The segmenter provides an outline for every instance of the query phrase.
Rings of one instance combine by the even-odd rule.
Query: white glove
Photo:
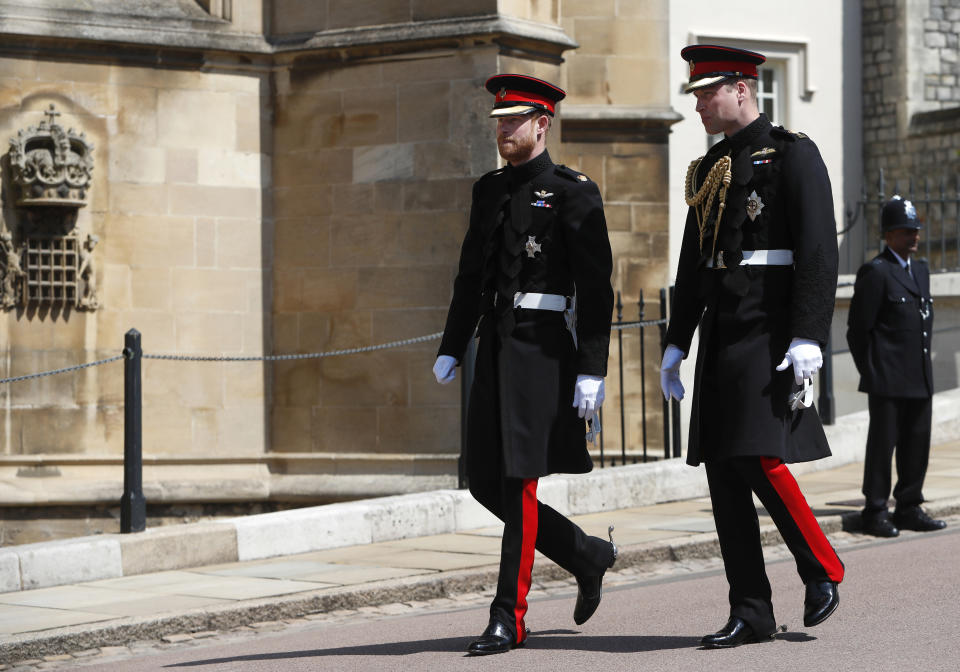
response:
[[[660,370],[660,379],[662,392],[666,401],[670,400],[671,396],[677,400],[683,399],[685,392],[684,388],[680,380],[679,373],[680,366],[685,354],[682,350],[672,344],[668,344],[664,352]]]
[[[596,412],[601,406],[605,397],[603,377],[584,375],[578,375],[576,383],[574,397],[572,405],[578,409],[578,416],[587,420],[591,420]]]
[[[455,370],[457,363],[456,358],[446,355],[439,355],[433,367],[433,372],[438,383],[443,384],[447,384],[455,379]]]
[[[809,339],[793,338],[780,365],[776,367],[776,371],[785,371],[792,362],[796,385],[801,385],[804,379],[812,379],[823,363],[822,353],[819,344],[815,341]]]

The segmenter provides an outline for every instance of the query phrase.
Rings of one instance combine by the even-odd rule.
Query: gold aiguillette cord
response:
[[[706,224],[708,216],[719,194],[719,199],[711,252],[711,258],[715,257],[719,226],[725,206],[726,196],[732,177],[731,167],[732,161],[729,154],[718,159],[710,169],[698,191],[694,193],[693,188],[694,178],[704,156],[691,162],[688,168],[685,181],[685,200],[687,205],[695,208],[698,222],[700,248],[702,252]]]

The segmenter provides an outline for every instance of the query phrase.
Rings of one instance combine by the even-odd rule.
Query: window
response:
[[[760,111],[766,114],[770,121],[775,125],[784,125],[786,121],[783,92],[785,88],[784,83],[784,63],[769,60],[764,65],[759,67],[758,94],[758,102]]]
[[[75,304],[77,296],[77,240],[75,236],[58,237],[28,238],[26,244],[24,269],[26,280],[25,286],[27,302],[45,304]]]

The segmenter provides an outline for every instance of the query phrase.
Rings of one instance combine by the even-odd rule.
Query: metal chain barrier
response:
[[[20,376],[0,379],[0,384],[16,382],[44,377],[78,370],[97,366],[109,363],[123,359],[124,355],[121,354],[116,356],[96,361],[68,367],[42,372]]]
[[[327,357],[368,352],[404,346],[442,338],[443,332],[437,332],[433,334],[378,345],[338,350],[326,352],[280,355],[240,356],[201,356],[143,353],[142,358],[147,359],[186,361],[270,361],[295,360]]]
[[[617,324],[613,324],[610,329],[614,331],[635,328],[643,328],[665,324],[669,321],[665,318],[654,320],[624,322]]]
[[[394,348],[435,340],[442,337],[443,331],[427,335],[371,346],[344,349],[324,352],[280,355],[234,356],[203,356],[143,353],[142,357],[146,359],[184,361],[280,361],[310,359],[362,353]],[[20,376],[0,379],[0,385],[55,375],[111,363],[124,358],[123,354],[108,358],[78,365]],[[618,330],[656,326],[667,323],[665,319],[628,322],[612,325],[612,330]]]
[[[274,361],[319,358],[374,351],[404,346],[442,338],[443,332],[437,332],[433,334],[378,345],[346,349],[317,353],[312,353],[281,355],[271,355],[236,357],[230,356],[195,356],[185,355],[151,354],[143,353],[141,358],[148,359],[186,361]],[[21,376],[0,379],[0,385],[65,373],[106,364],[123,359],[126,355],[122,354],[96,361],[68,367]]]

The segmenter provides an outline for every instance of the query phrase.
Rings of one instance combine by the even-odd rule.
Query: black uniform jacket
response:
[[[890,250],[886,249],[859,269],[849,311],[847,339],[854,361],[861,377],[858,390],[864,392],[890,398],[930,398],[933,394],[932,360],[930,355],[933,314],[928,267],[925,260],[913,258],[910,262],[913,278],[902,266]]]
[[[585,425],[572,404],[577,374],[606,375],[613,297],[611,285],[612,258],[600,193],[595,183],[575,171],[552,163],[546,151],[519,167],[510,166],[484,175],[474,184],[469,227],[463,242],[458,273],[439,353],[461,359],[480,319],[476,370],[468,408],[468,459],[483,459],[501,446],[507,477],[533,478],[556,472],[583,473],[593,468],[585,443]],[[516,325],[505,335],[497,328],[498,313],[494,303],[498,274],[503,272],[504,227],[514,227],[506,239],[518,241],[523,247],[509,259],[518,276],[517,291],[576,296],[577,347],[560,311],[513,309]]]
[[[717,235],[716,251],[723,253],[724,268],[705,266],[712,253],[717,205],[707,214],[701,248],[698,220],[693,207],[688,212],[678,269],[667,341],[689,353],[692,336],[699,322],[700,342],[692,404],[687,462],[691,464],[740,456],[771,456],[789,462],[816,460],[831,453],[815,408],[790,411],[788,398],[796,388],[792,369],[775,372],[793,337],[812,339],[826,345],[835,301],[838,255],[831,188],[825,165],[815,144],[805,136],[772,126],[763,113],[755,122],[713,146],[701,161],[694,175],[694,190],[700,186],[712,165],[723,155],[732,157],[732,178]],[[793,250],[794,266],[739,266],[743,250],[784,249]]]

